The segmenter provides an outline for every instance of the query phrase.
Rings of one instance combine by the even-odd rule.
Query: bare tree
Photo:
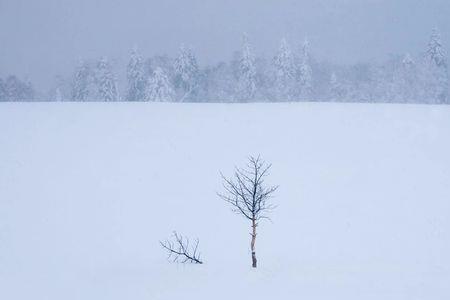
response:
[[[278,186],[266,186],[265,181],[272,164],[267,164],[258,156],[257,158],[253,157],[249,157],[249,162],[245,168],[235,168],[234,179],[228,179],[221,173],[225,193],[218,194],[221,198],[232,205],[234,211],[251,221],[252,230],[251,237],[252,267],[257,268],[257,263],[255,245],[257,233],[256,231],[258,223],[261,219],[269,219],[267,213],[276,207],[267,201],[272,197],[273,193],[277,190]]]
[[[169,254],[168,258],[174,262],[188,263],[203,264],[203,262],[200,258],[200,254],[198,251],[199,240],[197,238],[194,244],[190,246],[190,242],[189,238],[186,238],[174,231],[173,234],[174,241],[168,240],[161,242],[160,240],[160,245],[167,250]]]

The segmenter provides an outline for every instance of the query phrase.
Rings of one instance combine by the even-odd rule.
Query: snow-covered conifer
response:
[[[5,86],[5,90],[6,100],[9,101],[16,101],[21,100],[20,97],[21,99],[20,93],[21,95],[22,84],[19,79],[16,76],[12,75],[7,77],[4,86]]]
[[[302,46],[302,50],[301,54],[299,70],[299,82],[300,96],[301,100],[311,100],[312,94],[312,70],[309,63],[309,42],[306,38]]]
[[[434,28],[432,32],[426,53],[426,58],[429,63],[434,65],[438,67],[447,65],[446,59],[446,55],[442,44],[441,35],[438,29]]]
[[[292,96],[293,88],[293,82],[295,75],[295,71],[294,62],[291,50],[286,40],[287,39],[282,39],[280,47],[276,56],[274,60],[275,72],[275,83],[276,97],[280,100],[291,100],[293,95]]]
[[[0,101],[6,101],[6,96],[5,85],[2,78],[0,78]]]
[[[98,90],[100,100],[107,101],[105,102],[114,101],[119,101],[119,96],[116,79],[113,73],[109,62],[105,56],[98,62],[96,75],[96,79]]]
[[[91,71],[89,65],[83,61],[80,60],[74,75],[72,86],[72,101],[86,101],[89,95],[89,87],[91,75]]]
[[[342,85],[339,81],[335,72],[334,71],[331,75],[330,80],[330,101],[337,102],[343,101],[346,99],[343,99],[345,95],[344,96],[345,91]]]
[[[448,99],[448,75],[446,54],[444,49],[439,31],[435,28],[432,33],[425,56],[425,60],[423,73],[425,98],[429,100],[432,103],[446,103]]]
[[[414,102],[417,97],[417,72],[415,63],[409,52],[403,57],[397,71],[395,69],[392,88],[391,95],[391,100],[398,102]]]
[[[169,102],[174,100],[174,92],[170,82],[166,74],[162,68],[157,67],[152,75],[149,79],[145,96],[145,101],[165,102]]]
[[[29,101],[34,100],[35,92],[31,82],[27,80],[23,81],[13,75],[7,77],[4,83],[4,92],[6,101]]]
[[[126,99],[129,101],[142,101],[144,97],[145,89],[145,84],[144,67],[142,58],[135,47],[131,53],[130,60],[128,64],[127,69],[128,89]]]
[[[174,63],[175,74],[176,78],[175,81],[177,87],[181,89],[182,92],[181,101],[192,99],[195,95],[198,82],[199,78],[199,70],[196,58],[194,54],[191,49],[182,45],[180,48],[179,54]]]
[[[408,68],[414,65],[414,61],[410,54],[408,53],[406,53],[402,60],[402,65]]]
[[[241,55],[239,63],[239,79],[238,96],[239,100],[248,101],[254,99],[256,92],[257,88],[256,81],[256,75],[255,58],[248,37],[244,33]]]

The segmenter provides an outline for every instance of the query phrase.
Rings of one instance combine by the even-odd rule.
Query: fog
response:
[[[423,51],[433,27],[439,27],[445,45],[450,45],[450,0],[237,0],[219,1],[205,0],[40,0],[0,0],[0,76],[11,74],[29,78],[37,88],[44,89],[49,87],[56,75],[70,73],[79,58],[96,58],[105,55],[125,65],[131,48],[137,44],[145,57],[163,53],[174,56],[182,42],[193,48],[201,64],[227,60],[240,45],[242,33],[247,32],[258,56],[272,57],[282,37],[286,37],[293,45],[298,45],[307,35],[311,43],[311,53],[319,59],[346,63],[386,59],[392,53],[416,53]]]

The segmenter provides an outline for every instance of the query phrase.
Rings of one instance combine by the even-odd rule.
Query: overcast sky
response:
[[[299,44],[307,34],[311,43],[312,51],[317,58],[338,62],[347,63],[385,59],[389,54],[409,52],[416,54],[423,50],[433,27],[439,27],[446,47],[450,44],[450,0],[215,0],[14,0],[0,0],[0,77],[15,73],[21,77],[27,76],[39,87],[48,89],[56,74],[65,75],[71,71],[79,57],[94,58],[104,55],[125,64],[132,45],[138,45],[144,57],[164,53],[174,56],[181,42],[190,45],[195,51],[201,64],[230,59],[233,51],[239,48],[242,33],[247,32],[258,55],[272,56],[282,37],[286,36],[292,45]]]

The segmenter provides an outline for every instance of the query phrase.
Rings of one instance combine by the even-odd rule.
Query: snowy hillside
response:
[[[71,300],[127,299],[131,300],[214,299],[336,299],[349,300],[450,299],[450,106],[325,104],[237,104],[73,103],[49,103],[7,104],[0,104],[0,299]],[[259,154],[273,165],[268,183],[281,185],[274,200],[278,206],[272,215],[272,221],[260,223],[257,243],[258,269],[252,270],[249,247],[251,226],[216,195],[221,189],[220,171],[230,176],[234,166],[245,165],[247,156]],[[205,261],[204,265],[186,265],[169,263],[158,242],[169,237],[173,230],[200,239],[200,250]]]

